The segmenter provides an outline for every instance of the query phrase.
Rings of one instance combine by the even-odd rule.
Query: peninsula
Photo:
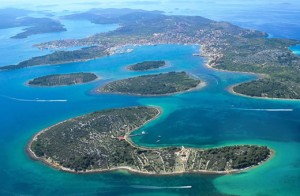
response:
[[[195,88],[204,83],[199,80],[193,78],[185,72],[170,72],[168,73],[164,73],[152,75],[147,75],[131,78],[120,80],[114,81],[105,85],[97,90],[97,92],[104,93],[122,93],[126,94],[145,95],[163,95],[176,93],[186,91]]]
[[[263,146],[245,145],[225,147],[210,149],[200,149],[180,147],[152,148],[146,148],[137,146],[132,143],[130,138],[137,136],[133,131],[159,116],[160,112],[159,108],[139,106],[130,108],[112,109],[96,112],[64,121],[48,128],[35,135],[28,145],[28,152],[32,158],[42,161],[51,166],[64,171],[80,173],[108,171],[120,169],[126,169],[135,172],[147,174],[172,174],[188,172],[199,172],[218,173],[223,174],[233,172],[238,172],[242,170],[259,164],[265,161],[270,157],[271,153],[270,149]]]
[[[164,61],[145,61],[143,62],[131,65],[127,67],[129,70],[136,71],[144,71],[156,69],[160,68],[166,65],[166,62]]]
[[[91,73],[71,73],[69,74],[57,74],[44,76],[36,78],[28,82],[29,85],[32,86],[58,86],[73,85],[85,83],[90,82],[97,79],[97,77],[95,74]]]
[[[6,66],[0,67],[0,70],[7,70],[18,69],[30,66],[65,63],[70,62],[84,61],[108,55],[115,54],[118,49],[128,45],[182,44],[201,45],[201,49],[200,54],[208,59],[207,65],[214,68],[232,71],[252,72],[259,74],[263,74],[268,78],[263,78],[259,82],[253,81],[239,88],[233,88],[238,93],[262,97],[296,99],[300,99],[300,57],[289,50],[289,47],[300,43],[299,41],[295,40],[276,38],[268,38],[266,33],[254,30],[244,29],[226,22],[219,22],[211,20],[198,16],[183,16],[165,15],[159,12],[155,12],[130,9],[93,9],[86,12],[65,16],[66,19],[73,20],[88,20],[97,24],[120,24],[119,28],[113,31],[99,34],[82,39],[74,39],[60,40],[37,44],[36,47],[43,49],[59,49],[77,46],[93,46],[97,48],[97,52],[90,49],[70,51],[62,51],[47,55],[33,58],[15,65]]]

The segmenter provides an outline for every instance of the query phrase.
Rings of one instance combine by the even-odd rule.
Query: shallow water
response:
[[[0,106],[1,110],[0,127],[0,195],[7,195],[25,194],[34,195],[87,195],[133,195],[137,194],[174,195],[182,194],[191,195],[218,195],[225,194],[248,195],[300,195],[300,190],[298,186],[300,178],[299,160],[300,138],[299,126],[300,102],[296,101],[253,99],[230,94],[226,89],[231,85],[256,78],[255,75],[225,72],[209,69],[204,66],[205,60],[191,55],[199,50],[198,46],[165,45],[136,47],[132,53],[115,55],[87,62],[50,66],[42,66],[13,71],[0,72]],[[145,176],[129,173],[124,171],[99,174],[77,175],[58,171],[36,161],[31,160],[25,153],[26,146],[31,137],[40,130],[63,120],[98,110],[109,108],[125,107],[136,105],[151,105],[163,107],[163,114],[159,118],[137,131],[145,131],[149,134],[133,139],[138,145],[151,146],[180,145],[207,148],[238,144],[253,144],[266,145],[274,149],[276,153],[273,159],[260,166],[239,174],[220,176],[191,174],[171,176]],[[92,92],[96,87],[110,81],[144,74],[182,70],[188,71],[206,82],[207,86],[196,91],[171,96],[151,97],[144,97],[104,94],[96,95]],[[20,28],[3,30],[0,45],[1,55],[6,57],[0,59],[0,65],[12,64],[33,56],[44,54],[50,51],[39,51],[30,45],[53,39],[58,35],[35,35],[22,41],[7,39],[11,35],[20,32]],[[91,83],[76,86],[47,88],[31,87],[26,86],[26,82],[35,77],[47,74],[78,72],[95,72],[102,79]],[[145,72],[133,72],[123,69],[128,65],[147,60],[167,60],[171,66],[160,70]],[[82,24],[95,26],[93,31],[87,31],[76,29],[76,24],[71,22],[68,26],[74,30],[67,32],[67,37],[74,38],[84,37],[95,31],[106,31],[117,26],[98,26],[88,23]],[[270,28],[271,35],[274,29]]]
[[[115,24],[105,25],[97,25],[92,23],[88,21],[79,21],[61,20],[62,23],[67,30],[67,31],[55,33],[51,33],[32,35],[25,39],[10,39],[10,37],[22,32],[24,27],[11,28],[7,29],[0,29],[0,56],[4,57],[6,58],[0,58],[0,66],[15,64],[32,57],[48,54],[53,51],[47,50],[42,51],[32,45],[39,44],[37,43],[52,41],[60,39],[76,39],[85,38],[94,34],[104,32],[110,31],[119,27]]]
[[[74,194],[80,191],[84,193],[108,193],[112,194],[153,193],[196,193],[200,190],[206,193],[215,193],[219,190],[226,193],[232,193],[232,188],[228,192],[228,187],[235,187],[234,193],[247,189],[251,192],[259,181],[262,173],[271,171],[276,178],[271,178],[269,183],[262,191],[271,190],[273,186],[295,193],[299,190],[296,184],[291,183],[287,186],[282,186],[282,181],[291,181],[290,177],[299,178],[300,174],[296,165],[300,158],[295,149],[299,146],[300,134],[298,130],[300,123],[298,118],[300,103],[293,101],[275,101],[256,99],[251,99],[230,94],[225,90],[228,86],[239,82],[255,78],[255,75],[239,74],[212,70],[203,66],[204,61],[200,58],[191,55],[200,48],[196,46],[160,45],[159,46],[136,47],[132,53],[107,57],[85,63],[74,63],[57,66],[46,66],[30,68],[16,71],[0,73],[1,93],[0,101],[2,116],[0,120],[1,126],[1,138],[0,142],[3,147],[0,168],[1,175],[0,180],[5,187],[1,191],[5,193],[13,192],[28,194]],[[26,144],[32,135],[41,129],[62,120],[90,112],[106,108],[131,106],[134,105],[153,105],[162,107],[164,111],[163,116],[141,129],[150,133],[135,140],[138,145],[156,146],[171,145],[183,145],[199,147],[213,147],[240,143],[270,145],[276,152],[275,158],[263,166],[249,171],[245,174],[231,175],[222,177],[199,175],[186,175],[170,177],[149,177],[132,174],[116,172],[101,174],[77,175],[57,171],[30,159],[25,153]],[[172,96],[152,97],[140,97],[120,95],[96,95],[91,91],[98,86],[108,81],[147,73],[125,71],[124,66],[145,60],[166,60],[170,62],[171,66],[160,71],[185,70],[196,75],[207,83],[207,86],[200,90]],[[24,85],[27,80],[45,73],[66,73],[81,71],[93,71],[103,79],[92,83],[77,86],[50,88],[34,88]],[[257,109],[291,109],[287,110],[255,110]],[[190,188],[178,188],[178,186],[193,186]],[[156,143],[159,135],[161,141]],[[150,71],[149,73],[155,73],[159,71]],[[288,149],[290,153],[283,153]]]

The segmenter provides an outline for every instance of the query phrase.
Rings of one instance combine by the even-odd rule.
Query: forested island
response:
[[[99,57],[103,56],[108,55],[108,54],[103,47],[99,46],[94,46],[90,47],[86,47],[79,50],[71,51],[57,51],[51,54],[46,55],[37,57],[34,57],[28,60],[24,61],[21,62],[16,65],[9,65],[1,67],[0,66],[0,70],[12,70],[39,65],[53,65],[66,63],[75,62],[85,61],[93,59]]]
[[[130,78],[111,82],[98,89],[97,91],[103,93],[122,93],[126,94],[145,95],[163,95],[176,93],[186,91],[195,88],[200,85],[201,81],[193,78],[185,72],[171,72],[167,73],[164,73],[152,75],[147,75]]]
[[[164,61],[145,61],[143,62],[134,64],[127,67],[129,70],[136,71],[144,71],[156,69],[160,68],[166,65],[166,62]]]
[[[68,74],[56,74],[39,77],[32,80],[27,83],[31,86],[58,86],[73,85],[85,83],[90,82],[97,79],[97,77],[95,74],[91,73],[72,73]]]
[[[268,38],[266,33],[248,29],[244,29],[226,22],[218,22],[198,16],[183,16],[165,15],[160,12],[128,9],[94,9],[86,12],[65,16],[65,19],[74,20],[88,20],[97,24],[120,24],[119,28],[113,31],[99,34],[82,39],[73,39],[53,41],[36,45],[39,49],[59,49],[77,46],[96,46],[97,52],[92,48],[70,51],[62,51],[47,55],[33,58],[15,65],[0,67],[0,70],[7,70],[18,69],[30,66],[65,63],[69,62],[84,61],[104,56],[113,54],[121,47],[128,45],[182,44],[186,44],[201,45],[201,55],[208,58],[207,65],[220,69],[234,71],[252,72],[260,74],[264,74],[269,77],[258,81],[254,81],[235,89],[238,93],[262,97],[279,98],[287,98],[300,99],[300,57],[289,50],[289,47],[300,43],[299,41],[295,40],[275,38]]]
[[[133,132],[133,131],[159,116],[160,112],[159,108],[139,106],[130,108],[112,109],[96,112],[64,121],[48,128],[35,135],[28,145],[28,151],[31,157],[42,161],[51,166],[64,171],[82,173],[108,171],[119,169],[125,169],[136,172],[148,174],[172,174],[190,172],[227,173],[236,172],[257,165],[265,161],[271,156],[271,152],[269,148],[263,146],[245,145],[233,146],[210,149],[202,149],[179,147],[153,148],[147,148],[135,146],[131,141],[131,137],[139,136]]]

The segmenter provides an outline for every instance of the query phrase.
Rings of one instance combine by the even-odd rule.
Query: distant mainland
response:
[[[201,49],[200,54],[208,59],[207,65],[223,70],[249,72],[266,75],[258,81],[254,81],[234,87],[234,91],[245,95],[272,98],[295,99],[300,99],[300,57],[293,53],[288,47],[299,44],[298,40],[285,39],[281,38],[268,38],[266,33],[254,30],[241,28],[226,22],[218,22],[198,16],[181,16],[165,15],[160,12],[129,9],[109,9],[110,15],[106,15],[106,9],[94,9],[87,12],[69,15],[63,18],[70,20],[88,20],[97,24],[120,24],[120,28],[109,32],[97,34],[84,39],[71,39],[52,41],[35,45],[41,49],[59,49],[78,46],[85,47],[81,49],[72,51],[57,51],[51,54],[32,58],[19,63],[15,65],[0,66],[0,70],[11,70],[40,65],[50,65],[74,62],[85,61],[117,53],[123,47],[129,45],[183,44],[201,45]]]

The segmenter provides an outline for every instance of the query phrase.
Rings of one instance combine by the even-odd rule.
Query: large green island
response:
[[[97,92],[104,93],[120,93],[124,94],[145,95],[163,95],[177,93],[193,89],[194,88],[199,87],[205,83],[197,79],[195,79],[190,76],[185,72],[170,72],[168,73],[164,73],[152,75],[147,75],[131,78],[120,80],[114,81],[105,85],[97,90]]]
[[[234,172],[238,172],[244,169],[255,166],[269,159],[271,155],[271,150],[265,146],[245,145],[233,146],[210,149],[201,149],[180,147],[148,148],[137,146],[131,141],[131,137],[135,137],[141,134],[132,132],[141,127],[146,123],[158,117],[161,112],[159,108],[139,106],[130,108],[112,109],[96,112],[64,121],[48,128],[40,132],[33,137],[28,146],[28,151],[31,157],[63,171],[82,173],[108,171],[119,169],[126,169],[135,172],[147,174],[172,174],[188,172],[197,172],[218,173],[222,174]]]
[[[156,69],[160,68],[166,65],[166,62],[164,61],[145,61],[143,62],[134,64],[127,67],[129,70],[136,71],[144,71]]]
[[[93,81],[97,79],[97,77],[95,74],[91,73],[71,73],[69,74],[56,74],[39,77],[32,80],[28,82],[28,85],[33,86],[59,86],[72,85],[81,84]]]

